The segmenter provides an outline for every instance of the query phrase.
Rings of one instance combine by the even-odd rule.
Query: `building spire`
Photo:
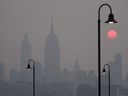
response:
[[[26,42],[30,41],[28,39],[28,33],[25,33],[24,36],[24,41]]]
[[[77,71],[79,71],[79,67],[78,60],[79,59],[75,58],[74,70]]]
[[[53,16],[51,16],[51,28],[50,32],[53,33],[54,33],[54,29],[53,20]]]

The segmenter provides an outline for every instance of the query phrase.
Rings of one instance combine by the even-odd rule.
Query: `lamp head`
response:
[[[102,73],[106,72],[105,68],[104,67],[102,72],[104,72]]]
[[[114,23],[118,23],[114,18],[114,14],[110,13],[108,17],[108,19],[105,23],[113,24]]]
[[[30,65],[31,64],[28,64],[26,69],[32,69]]]

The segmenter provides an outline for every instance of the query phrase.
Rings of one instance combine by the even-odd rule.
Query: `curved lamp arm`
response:
[[[110,70],[110,65],[109,64],[105,64],[103,70],[103,72],[106,72],[105,68],[108,67],[109,72]]]
[[[28,64],[27,69],[31,69],[30,63],[31,64],[32,62],[33,66],[34,69],[35,65],[35,61],[32,59],[31,58],[28,62]]]
[[[110,13],[112,13],[112,9],[110,5],[106,3],[102,4],[99,8],[98,13],[98,18],[100,21],[100,12],[102,7],[104,6],[108,6],[110,10]]]

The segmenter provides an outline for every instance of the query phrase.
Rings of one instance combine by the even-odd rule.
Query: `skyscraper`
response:
[[[115,58],[115,62],[114,63],[110,63],[109,61],[109,63],[111,67],[111,78],[112,84],[120,85],[122,82],[122,64],[123,66],[122,59],[122,55],[120,53],[116,53]]]
[[[42,72],[43,72],[42,68],[42,64],[38,61],[37,60],[36,64],[35,68],[36,67],[35,71],[36,75],[35,74],[36,78],[36,82],[38,83],[42,83],[43,77]]]
[[[77,74],[79,70],[80,70],[78,62],[78,59],[77,58],[75,59],[74,70]]]
[[[115,67],[116,75],[115,73],[116,78],[116,82],[117,84],[121,84],[122,82],[122,64],[123,66],[122,59],[122,55],[120,53],[116,53],[115,58]]]
[[[74,81],[76,88],[80,82],[78,81],[80,81],[79,78],[80,80],[79,74],[80,76],[79,72],[80,74],[80,67],[79,69],[78,59],[76,57],[74,65]]]
[[[45,65],[44,63],[45,70],[45,74],[46,82],[56,82],[60,80],[60,51],[59,42],[57,37],[54,31],[53,23],[53,19],[51,16],[51,27],[50,32],[46,40],[45,45],[45,52],[44,61]]]
[[[92,86],[95,86],[96,84],[96,75],[94,71],[95,70],[90,70],[92,71],[88,71],[87,83]]]
[[[79,77],[79,73],[80,69],[79,71],[79,66],[77,58],[75,59],[74,70],[74,96],[76,96],[76,90],[78,86],[79,82],[78,77],[79,79],[78,75]]]
[[[31,57],[31,46],[28,39],[28,34],[26,34],[28,33],[24,34],[24,38],[21,45],[21,59],[20,70],[20,74],[21,82],[23,80],[24,81],[28,80],[28,74],[27,76],[28,72],[26,70],[26,66],[28,62]]]
[[[19,72],[15,69],[11,69],[9,73],[9,81],[12,82],[17,82],[19,79],[18,75],[19,77]]]
[[[0,63],[0,80],[3,80],[4,78],[4,65],[1,61]]]
[[[128,89],[128,73],[126,73],[126,75],[125,86],[127,86]]]

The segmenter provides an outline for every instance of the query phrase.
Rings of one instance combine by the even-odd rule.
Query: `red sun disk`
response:
[[[115,39],[117,36],[117,32],[114,30],[109,30],[107,34],[109,39]]]

